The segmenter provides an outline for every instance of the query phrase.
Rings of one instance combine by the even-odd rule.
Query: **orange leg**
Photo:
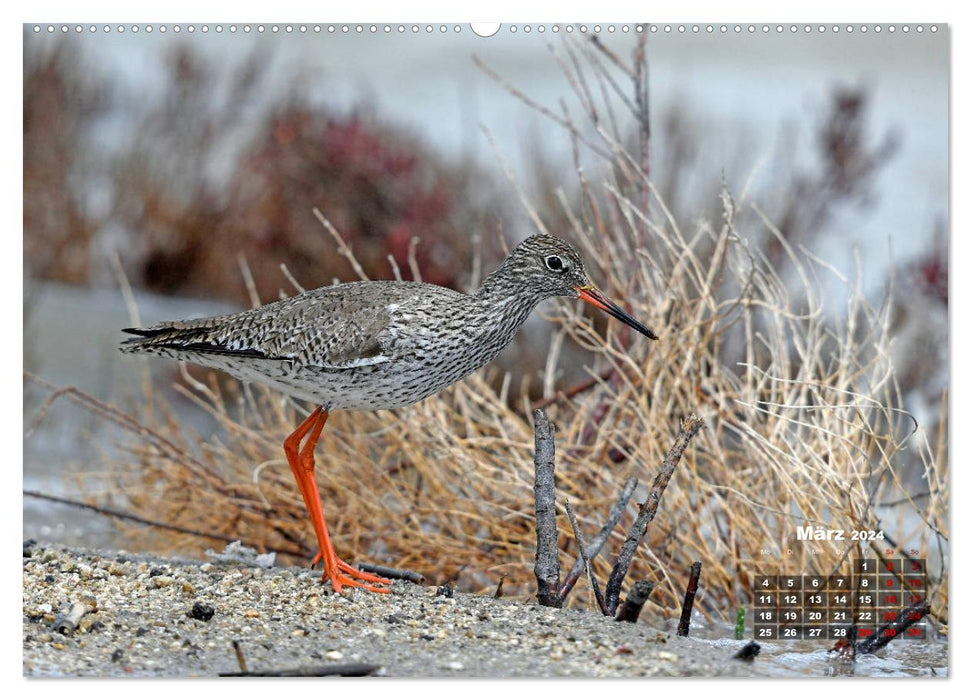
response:
[[[390,584],[390,580],[355,569],[337,556],[328,533],[314,473],[315,469],[314,450],[320,434],[328,417],[328,413],[319,406],[284,442],[284,449],[312,522],[320,549],[313,563],[324,562],[323,580],[330,579],[335,592],[340,593],[343,586],[358,587],[377,593],[389,593],[391,589],[368,584]],[[306,441],[301,449],[300,444],[306,435]]]

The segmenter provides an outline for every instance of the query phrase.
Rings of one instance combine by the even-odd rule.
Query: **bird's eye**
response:
[[[550,255],[545,258],[544,261],[547,268],[552,271],[562,271],[565,269],[566,265],[564,261],[560,256],[554,255]]]

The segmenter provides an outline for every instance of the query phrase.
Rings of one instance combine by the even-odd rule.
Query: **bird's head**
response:
[[[538,234],[524,240],[512,253],[506,263],[521,281],[543,298],[558,296],[579,298],[600,309],[651,339],[657,340],[657,335],[649,328],[632,317],[590,282],[578,251],[570,244],[556,237],[544,234]]]

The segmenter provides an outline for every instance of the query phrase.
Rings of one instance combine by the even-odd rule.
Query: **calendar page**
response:
[[[565,20],[476,22],[395,6],[385,16],[329,17],[327,4],[303,14],[263,7],[264,22],[192,6],[170,21],[121,21],[80,3],[62,18],[29,6],[8,65],[23,65],[23,107],[10,154],[22,151],[22,249],[6,257],[22,287],[23,349],[8,364],[23,367],[23,676],[30,677],[384,676],[414,678],[949,677],[951,335],[949,325],[951,218],[950,118],[952,27],[945,21],[782,21],[725,5],[717,16],[662,19],[679,8],[588,8]],[[916,5],[900,17],[945,19]]]

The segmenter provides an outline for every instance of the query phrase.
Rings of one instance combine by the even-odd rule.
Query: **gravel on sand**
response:
[[[534,603],[455,592],[451,598],[436,594],[438,588],[396,580],[392,595],[376,595],[357,590],[337,596],[320,579],[320,573],[300,568],[269,568],[225,560],[205,562],[25,543],[23,565],[23,672],[25,676],[206,677],[240,672],[240,658],[249,672],[320,675],[338,670],[347,674],[404,677],[530,677],[757,676],[758,667],[731,658],[735,650],[653,629],[644,623],[617,622],[592,612],[544,608]]]

